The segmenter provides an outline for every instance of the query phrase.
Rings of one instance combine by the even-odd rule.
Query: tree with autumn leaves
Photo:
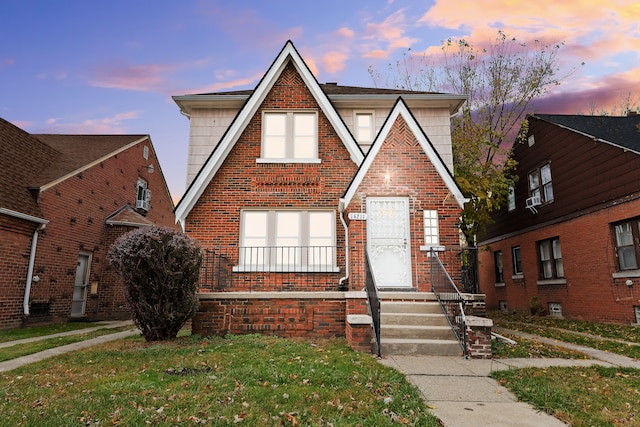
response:
[[[506,204],[509,190],[516,180],[514,173],[515,163],[511,156],[512,141],[527,134],[526,115],[531,112],[532,101],[548,92],[551,88],[560,84],[557,56],[562,44],[549,44],[536,40],[531,44],[522,43],[500,31],[495,40],[484,47],[475,46],[463,39],[445,41],[438,53],[417,55],[407,52],[401,60],[390,66],[384,76],[370,68],[370,73],[374,81],[386,78],[386,85],[404,89],[461,94],[467,95],[467,100],[451,121],[451,128],[454,174],[462,191],[471,200],[466,204],[461,220],[461,229],[470,245],[475,245],[477,237],[491,221],[491,213]]]

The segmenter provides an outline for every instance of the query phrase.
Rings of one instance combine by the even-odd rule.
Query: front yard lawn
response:
[[[342,339],[313,343],[271,337],[251,335],[220,338],[181,337],[169,342],[147,343],[140,337],[116,341],[86,350],[70,353],[0,374],[0,412],[6,425],[20,426],[117,425],[231,425],[241,423],[248,426],[379,426],[405,424],[419,426],[439,426],[438,420],[429,413],[419,391],[398,371],[381,365],[371,356],[352,351]]]

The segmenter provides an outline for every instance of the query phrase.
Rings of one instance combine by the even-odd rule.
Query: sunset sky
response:
[[[495,38],[499,29],[523,42],[564,43],[559,53],[559,64],[565,74],[574,71],[539,104],[539,113],[588,113],[592,108],[611,109],[627,95],[640,99],[640,2],[636,0],[539,0],[535,2],[507,0],[430,0],[308,1],[276,0],[216,1],[120,0],[98,1],[76,0],[2,0],[0,35],[0,116],[31,133],[132,133],[150,134],[175,202],[185,191],[189,122],[180,112],[170,96],[217,91],[254,88],[286,41],[291,39],[320,82],[359,86],[374,86],[368,67],[381,71],[402,58],[409,47],[414,54],[437,49],[445,39],[463,37],[474,44],[486,44]]]

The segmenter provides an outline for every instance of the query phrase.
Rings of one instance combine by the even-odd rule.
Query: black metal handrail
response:
[[[467,339],[465,309],[466,300],[457,287],[440,260],[437,251],[430,250],[430,270],[432,291],[435,295],[461,347],[465,358],[467,358]]]
[[[365,282],[368,302],[373,323],[374,334],[376,342],[376,352],[378,357],[381,357],[380,328],[380,301],[374,276],[373,276],[369,258],[367,250],[365,253]]]
[[[250,291],[267,290],[334,290],[337,286],[340,270],[337,264],[337,248],[333,246],[298,246],[252,247],[221,246],[204,249],[200,278],[200,289],[211,291],[231,291],[246,290]]]

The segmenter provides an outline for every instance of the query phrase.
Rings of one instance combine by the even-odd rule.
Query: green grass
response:
[[[531,340],[513,336],[507,334],[506,337],[516,341],[515,345],[497,339],[492,341],[492,356],[497,359],[506,358],[552,358],[575,359],[589,359],[588,355],[583,353],[567,349],[562,347],[550,345],[543,343],[538,340]]]
[[[251,335],[216,338],[180,337],[170,342],[147,343],[141,338],[119,340],[86,350],[70,353],[0,374],[0,412],[6,425],[23,426],[114,425],[232,425],[239,422],[249,426],[359,426],[388,426],[402,424],[421,426],[439,426],[437,419],[429,414],[418,390],[407,382],[404,374],[379,364],[373,357],[350,350],[342,339],[313,343],[271,337]]]
[[[18,344],[8,347],[0,348],[0,362],[5,361],[32,354],[49,349],[90,339],[100,336],[133,329],[132,325],[114,328],[104,328],[86,333],[80,333],[62,337],[48,338],[28,343]]]
[[[597,349],[638,359],[640,355],[640,345],[627,344],[620,341],[640,344],[640,328],[626,325],[616,325],[564,319],[556,319],[547,317],[527,316],[516,314],[507,315],[497,312],[490,313],[496,327],[497,326],[537,335],[544,337]]]
[[[50,335],[75,330],[101,326],[101,323],[89,322],[69,322],[51,325],[31,326],[26,328],[22,328],[5,330],[0,330],[0,343],[34,337]]]
[[[574,427],[628,425],[637,427],[640,423],[640,370],[632,369],[596,367],[582,368],[563,368],[555,367],[544,369],[524,369],[493,372],[492,377],[511,390],[520,399]]]

